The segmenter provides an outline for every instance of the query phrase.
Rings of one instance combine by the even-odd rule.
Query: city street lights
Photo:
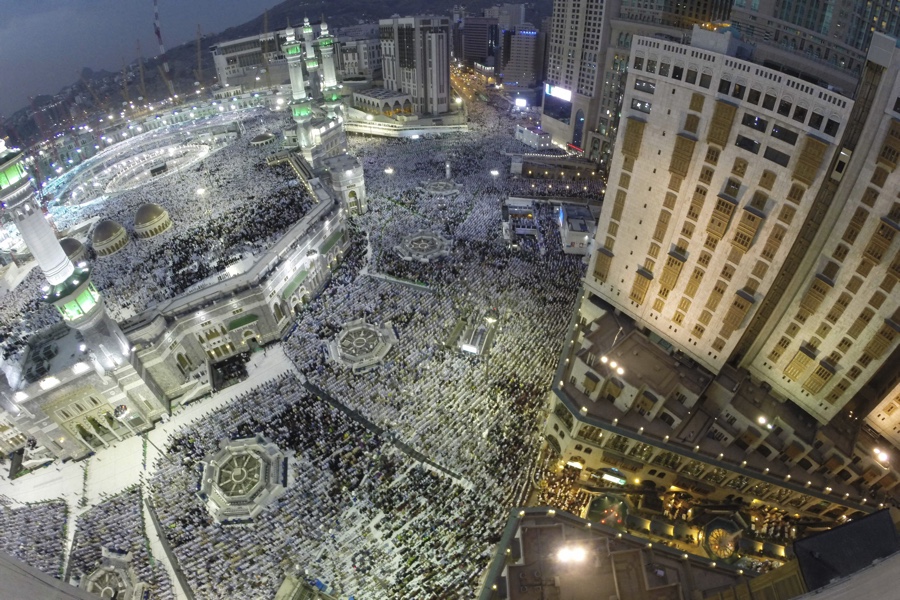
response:
[[[619,375],[624,375],[625,371],[616,361],[611,361],[607,356],[603,355],[600,359],[603,364],[608,366],[614,372]]]

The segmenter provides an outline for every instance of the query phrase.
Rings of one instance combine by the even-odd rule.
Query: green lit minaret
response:
[[[86,346],[93,356],[95,368],[101,373],[118,368],[128,362],[129,342],[119,327],[107,314],[101,295],[91,280],[91,268],[85,263],[72,265],[46,218],[36,198],[23,162],[25,157],[19,150],[9,149],[0,139],[0,200],[3,210],[8,214],[45,276],[47,283],[43,289],[43,299],[54,305],[69,326],[81,332]]]

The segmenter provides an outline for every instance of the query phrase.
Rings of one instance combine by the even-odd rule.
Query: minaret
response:
[[[338,86],[334,61],[334,38],[330,35],[323,15],[320,27],[320,35],[317,41],[321,56],[322,63],[321,68],[324,104],[329,117],[336,118],[340,116],[341,96]]]
[[[292,101],[304,100],[307,96],[304,79],[303,70],[303,43],[296,38],[295,28],[289,26],[285,32],[286,42],[282,45],[282,49],[287,59],[288,64],[292,95]]]
[[[337,83],[336,71],[334,61],[334,38],[329,34],[327,25],[323,15],[320,27],[320,34],[317,41],[320,51],[322,62],[322,85],[325,90],[336,87]]]
[[[315,53],[313,30],[308,18],[304,18],[304,23],[302,29],[306,52],[306,62],[307,72],[310,84],[310,95],[314,98],[321,98],[322,94],[318,60]]]
[[[312,118],[312,105],[306,91],[303,80],[304,44],[296,38],[294,28],[289,27],[286,31],[286,42],[282,47],[288,61],[292,93],[292,100],[289,104],[293,120],[298,124],[296,128],[298,141],[301,148],[306,148],[311,144],[308,124]]]
[[[72,264],[56,237],[36,199],[23,163],[23,155],[19,150],[7,149],[0,139],[0,201],[47,279],[48,285],[43,287],[44,300],[55,305],[68,325],[80,331],[94,361],[95,368],[102,374],[126,363],[130,344],[119,327],[107,314],[100,294],[91,281],[91,269],[86,263]]]

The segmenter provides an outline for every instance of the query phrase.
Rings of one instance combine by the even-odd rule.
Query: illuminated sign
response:
[[[618,477],[605,473],[602,475],[602,479],[609,482],[624,486],[627,482],[625,478]]]
[[[548,84],[545,84],[545,93],[550,96],[555,97],[568,102],[571,102],[571,98],[572,94],[570,90],[569,90]]]
[[[515,101],[515,106],[518,107],[526,107],[527,105],[527,100],[523,98],[516,98]]]

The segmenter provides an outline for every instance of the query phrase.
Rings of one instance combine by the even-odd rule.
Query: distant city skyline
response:
[[[31,0],[27,2],[0,0],[4,19],[0,23],[0,62],[4,75],[4,83],[0,91],[0,114],[8,116],[27,105],[30,96],[44,94],[51,95],[78,79],[82,68],[87,67],[97,70],[121,70],[123,58],[129,64],[136,59],[136,41],[140,39],[143,56],[152,57],[159,53],[153,27],[153,0]],[[162,35],[167,49],[195,38],[198,23],[204,33],[215,33],[250,20],[278,3],[278,0],[193,0],[186,2],[159,0]]]

